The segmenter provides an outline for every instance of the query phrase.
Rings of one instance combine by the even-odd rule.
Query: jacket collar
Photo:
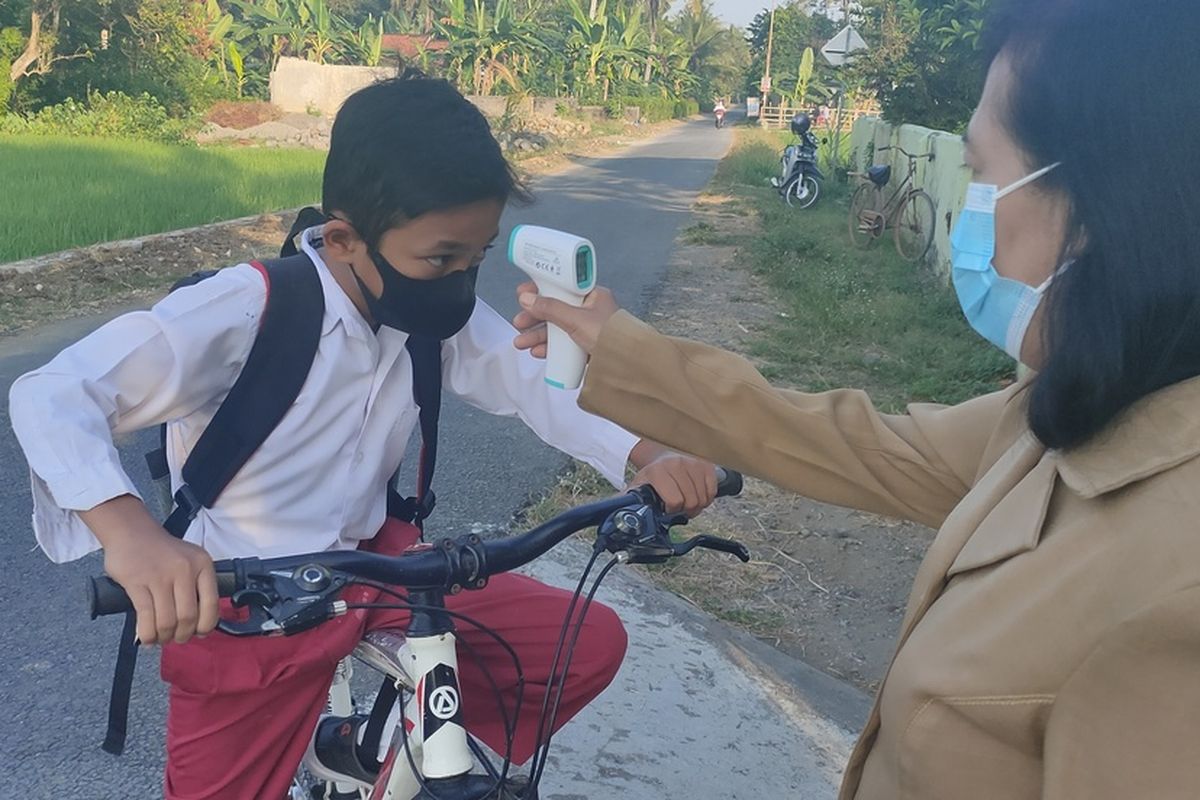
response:
[[[1200,378],[1192,378],[1162,389],[1137,401],[1103,431],[1078,448],[1057,453],[1058,473],[1072,490],[1086,498],[1094,498],[1165,471],[1200,455]]]

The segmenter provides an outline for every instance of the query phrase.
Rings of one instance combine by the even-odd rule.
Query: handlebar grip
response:
[[[744,483],[743,476],[738,472],[721,467],[716,468],[718,482],[717,493],[717,497],[730,497],[737,496],[742,492]]]
[[[107,576],[88,578],[87,594],[90,617],[93,621],[96,617],[125,613],[133,610],[132,604],[126,592],[118,583]],[[216,577],[219,597],[229,597],[237,591],[236,576],[233,572],[217,572]]]

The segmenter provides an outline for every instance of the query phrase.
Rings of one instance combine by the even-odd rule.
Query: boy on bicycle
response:
[[[574,393],[546,387],[538,363],[512,347],[513,328],[473,293],[477,270],[495,238],[505,202],[522,191],[480,112],[444,81],[408,77],[368,86],[348,99],[335,120],[323,183],[324,223],[299,232],[299,245],[316,267],[326,305],[316,355],[296,402],[211,507],[202,509],[179,541],[149,513],[119,461],[112,437],[165,422],[172,486],[180,486],[180,466],[229,392],[255,340],[268,290],[257,268],[243,263],[169,295],[148,311],[129,313],[109,323],[13,384],[10,401],[12,423],[32,469],[35,534],[49,558],[62,563],[103,547],[106,572],[124,587],[136,608],[139,641],[163,644],[161,672],[169,687],[165,795],[172,799],[273,800],[284,797],[317,722],[336,665],[370,629],[404,627],[407,611],[355,611],[293,637],[238,639],[212,632],[220,615],[212,559],[358,548],[397,554],[418,540],[417,528],[387,516],[386,490],[417,421],[412,365],[404,344],[409,334],[441,338],[443,383],[448,390],[491,414],[518,416],[544,441],[598,468],[614,485],[622,485],[627,460],[674,508],[696,512],[713,500],[716,480],[711,465],[675,454],[578,410]],[[446,598],[449,609],[475,618],[510,642],[521,658],[527,684],[512,756],[520,764],[533,754],[536,723],[569,594],[519,575],[502,575],[485,589]],[[565,688],[559,724],[576,713],[612,680],[625,652],[625,632],[610,609],[593,605]],[[474,662],[464,658],[460,678],[466,694],[465,718],[471,731],[498,752],[505,746],[504,730],[490,685]],[[495,641],[464,625],[458,636],[483,655],[501,689],[511,694],[517,675]],[[356,603],[371,603],[368,590],[357,588]]]

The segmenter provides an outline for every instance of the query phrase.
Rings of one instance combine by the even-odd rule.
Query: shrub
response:
[[[621,106],[636,106],[641,109],[643,121],[658,122],[674,118],[674,101],[670,98],[658,96],[639,97],[635,96],[623,96],[614,100]]]
[[[148,94],[132,97],[119,92],[91,92],[84,104],[70,98],[62,103],[47,107],[27,117],[8,115],[0,121],[0,133],[29,133],[138,139],[170,143],[187,143],[197,127],[196,118],[172,119],[162,104]]]

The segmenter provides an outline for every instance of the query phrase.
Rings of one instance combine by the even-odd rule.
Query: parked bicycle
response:
[[[864,179],[852,196],[850,204],[849,227],[851,240],[854,245],[865,248],[884,235],[889,227],[893,230],[896,249],[903,258],[914,262],[923,258],[932,244],[935,231],[935,205],[929,194],[915,184],[917,161],[922,159],[935,160],[932,152],[914,156],[898,146],[887,146],[876,149],[876,153],[896,149],[908,159],[908,169],[905,178],[885,202],[884,189],[890,181],[892,170],[890,165],[873,165],[864,173],[850,173],[855,176]]]
[[[702,535],[676,542],[670,529],[688,522],[686,515],[666,513],[655,491],[645,485],[622,495],[573,509],[520,536],[483,541],[475,534],[419,546],[398,557],[357,551],[334,551],[268,559],[240,558],[215,563],[219,593],[249,613],[247,619],[221,621],[218,629],[233,636],[294,635],[362,606],[341,599],[344,587],[367,585],[394,599],[385,606],[412,612],[407,629],[369,632],[352,656],[382,673],[401,692],[401,702],[390,696],[371,712],[392,732],[385,756],[369,768],[353,752],[331,752],[329,741],[345,742],[347,737],[322,737],[322,732],[355,709],[349,688],[349,658],[341,665],[330,693],[330,714],[320,722],[290,797],[299,800],[535,800],[546,765],[559,702],[585,616],[602,580],[617,563],[661,563],[700,547],[727,553],[748,562],[750,553],[738,542]],[[565,616],[538,725],[538,748],[526,777],[509,776],[510,752],[497,765],[464,728],[454,623],[478,624],[445,608],[445,594],[484,588],[490,576],[510,571],[537,558],[574,533],[598,525],[593,554],[580,579]],[[128,612],[132,607],[122,587],[107,577],[90,579],[91,617]],[[740,494],[743,478],[733,471],[718,470],[718,497]],[[605,551],[613,555],[583,596],[592,569]],[[504,711],[509,752],[517,725],[517,714]],[[501,710],[507,706],[497,690]]]

